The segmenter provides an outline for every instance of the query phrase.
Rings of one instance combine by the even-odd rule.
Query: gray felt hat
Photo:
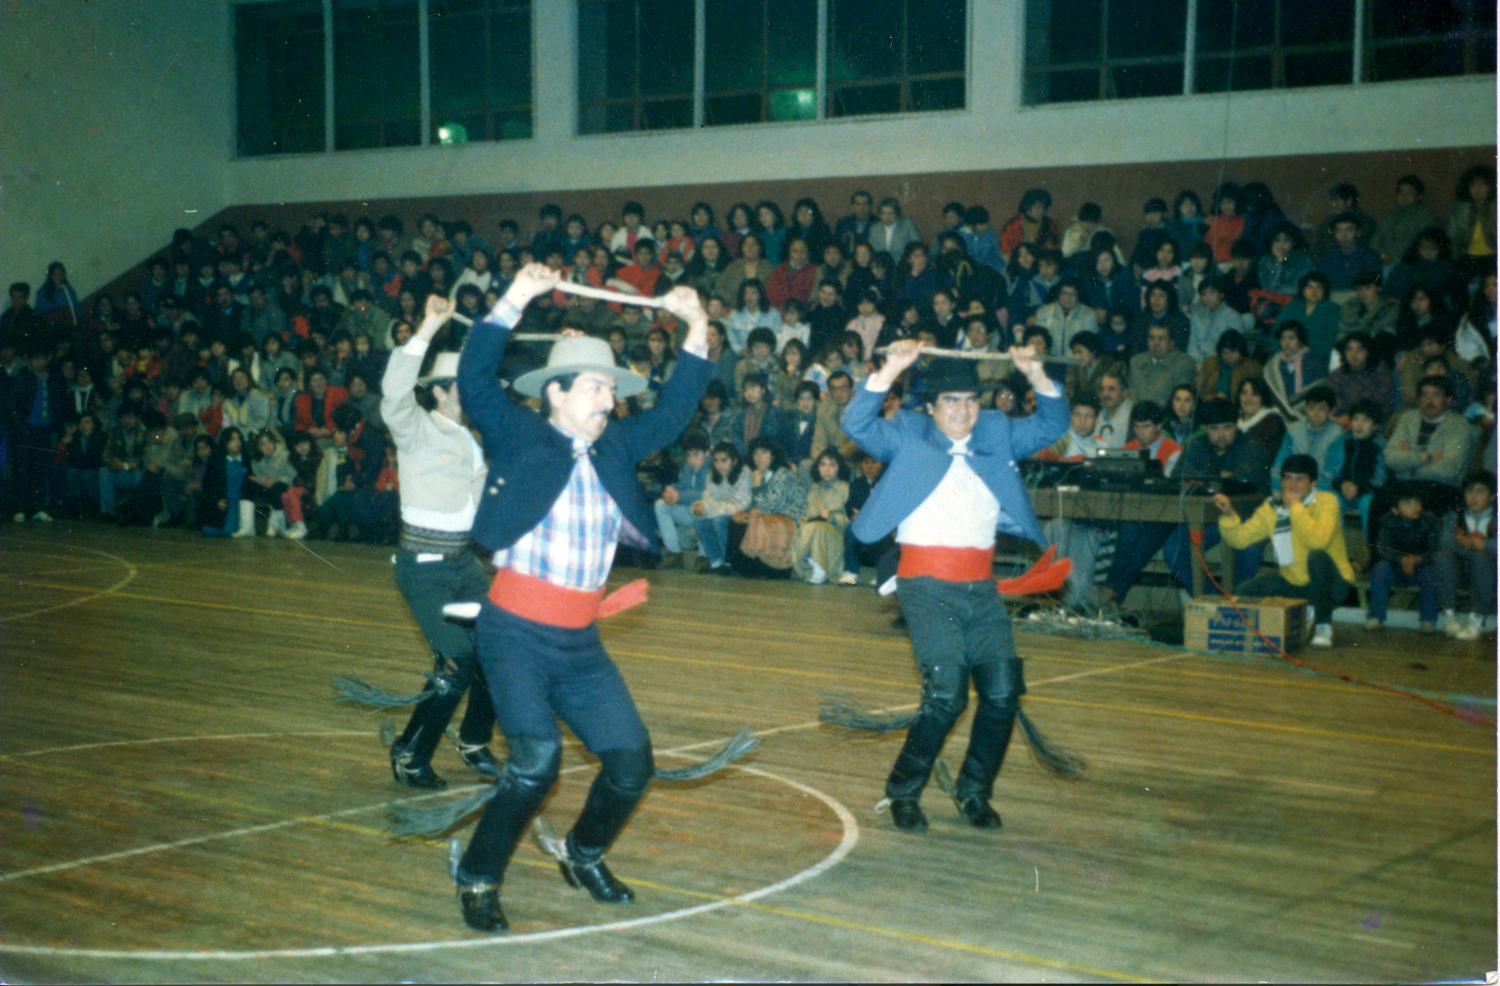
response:
[[[571,336],[554,343],[545,367],[524,374],[516,378],[512,386],[521,394],[531,397],[540,397],[548,381],[566,374],[593,372],[613,377],[617,385],[617,398],[627,398],[639,394],[647,388],[648,380],[640,374],[616,365],[613,350],[606,341],[588,336]]]

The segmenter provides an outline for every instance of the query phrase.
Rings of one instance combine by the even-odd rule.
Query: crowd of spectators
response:
[[[830,222],[814,199],[797,199],[787,218],[777,203],[693,204],[679,217],[654,217],[633,201],[602,223],[548,204],[527,236],[511,218],[483,235],[463,219],[424,214],[411,231],[400,218],[316,214],[295,232],[224,224],[208,240],[178,229],[168,250],[150,259],[132,291],[82,299],[58,261],[38,284],[14,283],[0,325],[0,412],[6,511],[19,524],[64,515],[194,529],[211,536],[277,535],[392,540],[398,523],[395,460],[378,414],[385,357],[411,334],[430,292],[456,303],[433,348],[460,351],[470,327],[496,303],[520,265],[541,261],[573,281],[649,297],[689,284],[707,305],[717,374],[679,446],[640,465],[661,519],[668,566],[684,565],[684,541],[696,542],[701,571],[850,583],[881,549],[854,543],[846,529],[881,470],[843,435],[839,415],[890,341],[917,337],[936,347],[996,353],[980,365],[987,405],[1019,417],[1034,409],[1034,395],[1001,355],[1010,344],[1029,344],[1055,358],[1050,370],[1072,405],[1072,429],[1044,458],[1085,461],[1102,449],[1139,448],[1170,476],[1231,478],[1269,494],[1283,459],[1305,453],[1319,462],[1318,484],[1358,514],[1371,544],[1415,494],[1432,517],[1461,515],[1474,470],[1494,470],[1496,251],[1494,168],[1465,172],[1446,223],[1426,208],[1421,177],[1402,176],[1375,219],[1350,183],[1330,189],[1327,216],[1286,217],[1263,182],[1218,187],[1205,201],[1192,190],[1144,200],[1144,227],[1131,244],[1118,241],[1094,202],[1060,222],[1048,191],[1032,188],[999,223],[982,204],[948,203],[940,230],[923,236],[895,199],[854,191],[846,214]],[[555,292],[529,307],[519,333],[578,329],[608,339],[619,361],[648,377],[649,390],[616,408],[621,416],[649,408],[672,370],[681,327],[666,312]],[[1159,549],[1180,579],[1191,562],[1179,530],[1122,531],[1105,582],[1119,599]],[[886,413],[919,408],[926,357],[888,397]],[[1089,543],[1090,569],[1105,522],[1054,532]],[[517,342],[504,371],[526,370],[540,355]],[[1073,603],[1086,602],[1087,572],[1070,589]],[[782,527],[751,522],[767,514],[787,518]]]

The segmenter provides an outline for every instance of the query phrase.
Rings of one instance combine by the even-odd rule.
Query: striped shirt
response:
[[[509,569],[568,589],[595,591],[606,585],[623,521],[622,511],[604,487],[590,459],[590,443],[571,435],[575,464],[566,486],[549,512],[538,525],[508,548],[495,552],[493,559],[495,567]]]

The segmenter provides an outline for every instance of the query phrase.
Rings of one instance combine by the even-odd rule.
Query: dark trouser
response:
[[[464,883],[499,883],[519,839],[559,775],[562,736],[556,718],[561,718],[602,764],[568,840],[570,853],[578,862],[596,862],[612,844],[648,786],[654,769],[649,737],[624,680],[603,647],[596,624],[582,629],[564,629],[533,622],[506,612],[485,599],[476,629],[480,661],[491,691],[498,722],[511,747],[497,795],[489,801],[460,864],[459,880]]]
[[[466,690],[470,691],[468,705],[458,735],[464,745],[484,745],[489,742],[495,718],[491,697],[479,666],[473,631],[443,618],[442,607],[453,602],[476,602],[484,598],[489,582],[477,558],[470,552],[419,562],[415,553],[403,550],[396,553],[395,581],[433,652],[433,694],[417,705],[397,742],[410,754],[410,766],[427,765]]]
[[[877,542],[869,543],[859,541],[854,535],[851,528],[846,527],[843,534],[845,567],[845,571],[858,575],[861,566],[867,564],[873,566],[877,564],[880,558],[895,545],[894,536],[888,535]]]
[[[1370,579],[1368,616],[1383,623],[1386,619],[1392,590],[1397,586],[1419,587],[1419,620],[1424,623],[1432,623],[1436,621],[1439,609],[1440,575],[1437,566],[1429,562],[1420,563],[1414,572],[1409,574],[1386,559],[1382,559],[1373,568]]]
[[[972,679],[978,702],[965,759],[955,783],[955,797],[960,800],[972,797],[988,800],[1003,762],[1024,688],[1021,659],[1016,656],[1009,616],[992,580],[958,583],[923,577],[900,579],[898,593],[912,641],[914,658],[923,678],[921,710],[887,779],[886,796],[894,800],[919,799],[947,736],[966,707],[969,683]]]
[[[1468,591],[1469,612],[1485,616],[1494,615],[1496,611],[1496,555],[1490,550],[1461,550],[1443,551],[1436,556],[1435,563],[1437,569],[1441,606],[1445,609],[1454,609],[1461,578]]]
[[[29,516],[46,509],[52,496],[61,491],[56,474],[59,469],[53,464],[54,436],[50,428],[19,424],[14,427],[10,437],[9,450],[16,510]]]
[[[1344,579],[1326,551],[1309,552],[1307,563],[1309,578],[1307,585],[1294,585],[1277,572],[1258,575],[1237,586],[1235,596],[1277,596],[1304,600],[1313,606],[1316,624],[1331,623],[1334,609],[1345,601],[1351,586]]]
[[[1114,558],[1106,582],[1118,603],[1123,600],[1155,553],[1160,549],[1174,579],[1182,588],[1191,590],[1193,566],[1200,564],[1197,553],[1192,549],[1189,530],[1185,524],[1146,522],[1121,522]],[[1263,542],[1235,552],[1234,565],[1236,584],[1252,579],[1260,566],[1265,548]],[[1217,525],[1209,525],[1204,532],[1204,542],[1200,549],[1205,553],[1221,541]]]

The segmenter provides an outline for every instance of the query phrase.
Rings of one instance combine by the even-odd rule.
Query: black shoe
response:
[[[918,801],[910,799],[897,799],[890,802],[890,810],[893,822],[898,829],[915,832],[925,832],[928,827],[928,823]]]
[[[429,763],[417,765],[411,762],[411,756],[402,744],[398,743],[392,746],[390,751],[391,767],[394,779],[404,785],[427,790],[444,790],[447,786],[446,781],[434,772]]]
[[[582,864],[570,861],[559,861],[559,868],[566,882],[572,887],[585,889],[598,901],[608,903],[628,903],[636,900],[633,891],[615,877],[602,860],[591,864]]]
[[[473,929],[483,931],[501,931],[508,930],[509,926],[499,900],[499,888],[490,884],[478,884],[458,887],[458,897],[465,922]]]
[[[955,797],[955,803],[959,811],[974,827],[988,829],[998,829],[1002,827],[1002,822],[1001,818],[988,802],[977,796],[962,798]]]
[[[460,758],[475,771],[488,778],[498,778],[500,774],[500,765],[486,745],[480,744],[471,745],[460,743],[457,748]]]

